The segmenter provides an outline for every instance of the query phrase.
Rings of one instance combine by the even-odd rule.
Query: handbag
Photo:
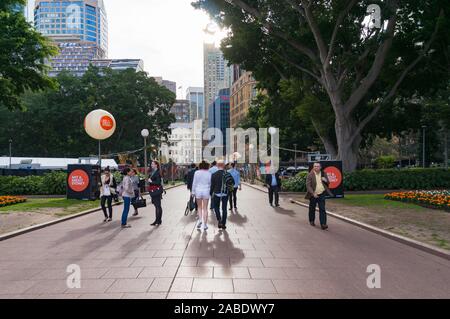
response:
[[[187,203],[185,211],[185,216],[186,216],[190,215],[188,214],[195,210],[196,205],[195,204],[195,196],[190,196],[190,198],[188,202]]]
[[[136,208],[142,208],[147,206],[146,199],[145,199],[141,196],[140,198],[136,198],[133,202],[133,206]]]
[[[163,190],[164,191],[162,186],[154,185],[150,185],[148,188],[149,194],[151,197],[155,197],[160,196],[163,194]]]

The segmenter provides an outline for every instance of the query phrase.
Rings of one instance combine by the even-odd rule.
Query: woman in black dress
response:
[[[155,216],[156,214],[155,222],[150,225],[152,226],[158,226],[162,224],[162,215],[163,213],[161,203],[163,190],[163,186],[160,168],[160,165],[158,161],[152,161],[151,166],[152,172],[149,178],[149,191],[152,201],[152,202],[155,207]]]

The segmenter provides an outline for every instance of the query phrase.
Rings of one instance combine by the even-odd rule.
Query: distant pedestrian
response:
[[[275,197],[275,206],[279,208],[279,193],[281,189],[281,180],[280,176],[279,171],[278,171],[271,167],[271,174],[267,174],[265,178],[265,184],[268,189],[269,201],[270,205],[273,206],[273,202]]]
[[[186,176],[186,182],[187,188],[190,192],[192,197],[192,190],[194,177],[195,173],[198,169],[195,163],[191,164],[190,168],[187,173]],[[195,202],[195,209],[197,213],[198,211],[198,206],[196,200]]]
[[[152,172],[149,178],[149,191],[153,205],[155,206],[155,221],[150,226],[160,226],[162,223],[162,217],[163,213],[161,201],[162,201],[162,195],[164,191],[163,186],[163,181],[162,179],[160,165],[158,161],[152,161],[151,166]]]
[[[135,169],[132,169],[132,174],[131,178],[133,182],[134,196],[131,203],[134,208],[134,211],[133,216],[138,216],[138,209],[135,203],[140,197],[141,196],[139,184],[140,184],[140,179],[138,173],[139,172]]]
[[[131,169],[127,167],[123,171],[124,178],[123,179],[121,187],[122,189],[122,197],[124,202],[124,206],[122,214],[121,224],[122,228],[127,228],[131,227],[131,226],[127,224],[127,221],[130,207],[131,201],[134,196],[134,191],[133,182],[131,177],[133,173]]]
[[[307,195],[304,197],[310,201],[309,208],[309,221],[311,226],[315,226],[315,219],[316,215],[315,213],[317,204],[319,207],[319,215],[321,227],[324,230],[328,229],[325,202],[327,192],[330,196],[334,196],[333,195],[328,186],[329,182],[328,178],[323,171],[320,162],[315,162],[313,168],[307,176],[306,184],[307,190]]]
[[[237,210],[237,194],[238,190],[242,190],[240,178],[240,174],[239,170],[236,169],[236,165],[237,164],[233,163],[231,165],[231,169],[228,171],[233,178],[234,182],[233,192],[229,195],[229,200],[230,210],[234,210],[233,209]]]
[[[208,223],[207,225],[208,217],[208,203],[211,197],[210,195],[211,183],[211,174],[209,171],[209,165],[206,161],[202,161],[199,166],[199,168],[194,174],[192,186],[192,195],[195,196],[197,204],[199,218],[197,224],[197,229],[201,229],[203,227],[204,231],[208,229]]]
[[[108,166],[104,171],[104,173],[101,177],[101,187],[100,189],[101,207],[105,217],[104,222],[108,222],[112,221],[112,201],[115,194],[115,190],[117,186],[117,184],[114,177],[111,172]],[[108,212],[107,214],[106,205],[107,204]]]
[[[209,170],[209,171],[211,174],[212,175],[218,171],[217,162],[218,161],[213,161],[211,164],[211,166]],[[210,205],[210,210],[213,211],[214,211],[214,205],[213,200],[212,198]]]
[[[234,182],[233,178],[230,173],[225,170],[225,165],[223,161],[218,161],[217,164],[218,171],[212,175],[211,182],[211,189],[210,193],[214,204],[214,209],[218,222],[218,229],[226,229],[227,216],[227,212],[228,196],[232,191],[234,187]],[[220,208],[222,208],[222,213],[220,209]]]

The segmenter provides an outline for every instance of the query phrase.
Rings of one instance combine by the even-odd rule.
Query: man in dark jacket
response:
[[[185,178],[185,182],[187,186],[187,188],[192,194],[192,188],[194,176],[196,171],[197,171],[197,167],[196,164],[193,163],[187,173]],[[197,213],[198,209],[197,202],[194,198],[194,204],[195,210]]]
[[[230,173],[225,171],[225,165],[223,161],[218,161],[217,164],[218,171],[213,174],[211,180],[211,188],[210,193],[212,198],[214,210],[218,221],[218,228],[222,229],[226,229],[227,213],[227,209],[228,197],[230,193],[230,189],[233,189],[234,185],[234,180]],[[220,212],[220,204],[222,207],[222,215]]]
[[[305,197],[307,199],[310,201],[309,208],[309,221],[311,226],[315,226],[315,215],[316,206],[319,205],[319,215],[321,227],[324,230],[328,229],[326,212],[325,205],[325,199],[327,194],[333,197],[333,195],[328,186],[329,182],[327,175],[322,171],[321,164],[318,162],[316,162],[307,177],[306,183],[307,193]]]
[[[273,170],[271,174],[267,174],[265,178],[265,184],[268,189],[269,198],[269,202],[272,207],[273,205],[273,200],[275,196],[275,206],[279,208],[279,192],[281,189],[281,181],[279,171],[277,171]]]
[[[186,181],[187,189],[190,191],[192,191],[192,186],[195,173],[197,169],[195,164],[191,164],[190,168],[187,173],[186,176]]]

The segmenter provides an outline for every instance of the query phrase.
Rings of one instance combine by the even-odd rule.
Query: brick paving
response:
[[[139,217],[130,217],[131,229],[119,229],[121,207],[114,207],[114,222],[105,224],[101,213],[95,213],[0,242],[0,298],[109,298],[160,299],[225,298],[229,299],[306,298],[450,298],[450,261],[440,258],[331,218],[329,232],[308,225],[306,208],[289,203],[286,197],[281,199],[281,208],[269,207],[265,193],[248,187],[238,194],[239,212],[229,215],[228,229],[222,232],[217,229],[212,215],[209,231],[203,233],[195,228],[195,216],[183,216],[188,194],[183,187],[168,190],[163,202],[164,214],[162,227],[154,228],[149,225],[155,219],[153,206],[142,210]],[[69,289],[66,284],[66,267],[75,263],[81,267],[81,289]],[[381,266],[381,289],[369,289],[366,284],[367,268],[371,263]]]

